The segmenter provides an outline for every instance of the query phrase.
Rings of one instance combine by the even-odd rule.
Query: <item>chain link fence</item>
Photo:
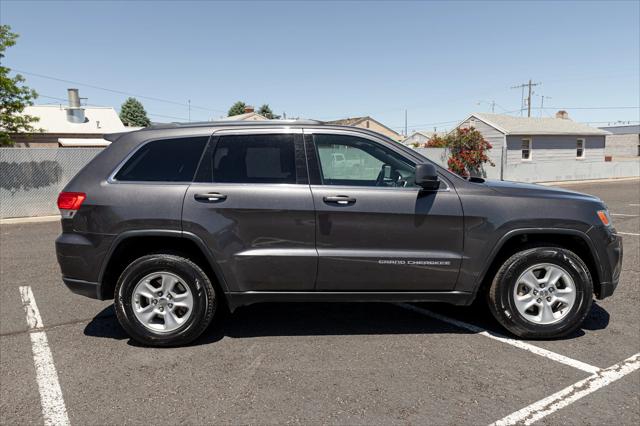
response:
[[[5,218],[54,215],[59,213],[57,207],[57,196],[64,187],[85,165],[101,152],[103,148],[0,148],[0,218]]]

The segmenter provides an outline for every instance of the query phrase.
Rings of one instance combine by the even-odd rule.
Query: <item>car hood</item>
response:
[[[567,198],[579,200],[603,202],[599,198],[592,195],[582,193],[561,188],[540,185],[527,183],[507,181],[487,180],[484,184],[495,191],[505,195],[513,196],[532,197],[563,198]]]

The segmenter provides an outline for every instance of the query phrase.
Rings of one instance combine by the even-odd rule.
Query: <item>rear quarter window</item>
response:
[[[118,181],[140,181],[163,182],[188,182],[192,181],[205,146],[209,138],[205,137],[194,137],[156,140],[147,143],[132,155],[113,178]]]

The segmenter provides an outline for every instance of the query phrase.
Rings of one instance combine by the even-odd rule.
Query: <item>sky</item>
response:
[[[65,103],[67,87],[77,87],[88,104],[119,107],[130,94],[142,101],[153,122],[188,121],[191,100],[191,121],[209,120],[224,116],[230,105],[239,100],[258,107],[267,102],[277,114],[326,120],[369,115],[400,132],[404,132],[406,110],[408,130],[447,130],[473,112],[491,112],[520,115],[522,89],[511,89],[530,80],[541,85],[533,87],[532,116],[553,116],[558,109],[567,109],[572,119],[597,126],[620,121],[640,121],[640,1],[471,1],[282,2],[130,1],[41,2],[0,0],[0,22],[20,35],[17,45],[7,51],[4,65],[22,73],[41,96],[36,104]]]

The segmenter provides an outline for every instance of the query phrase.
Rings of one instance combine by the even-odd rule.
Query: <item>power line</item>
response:
[[[176,101],[153,97],[131,93],[119,90],[107,88],[91,84],[68,80],[42,74],[35,73],[18,69],[12,69],[15,71],[25,74],[41,78],[72,84],[88,87],[95,89],[134,97],[158,102],[162,102],[175,105],[179,105],[184,107],[203,110],[213,112],[224,112],[226,111],[198,106]]]
[[[527,117],[531,117],[531,98],[533,93],[532,88],[532,87],[537,86],[543,84],[539,82],[537,83],[532,83],[532,79],[529,79],[528,83],[524,83],[516,86],[512,86],[511,89],[515,89],[520,88],[522,89],[522,100],[524,100],[524,88],[527,87],[528,89],[528,93],[526,105],[527,109]],[[525,108],[521,108],[521,112],[523,109]]]

